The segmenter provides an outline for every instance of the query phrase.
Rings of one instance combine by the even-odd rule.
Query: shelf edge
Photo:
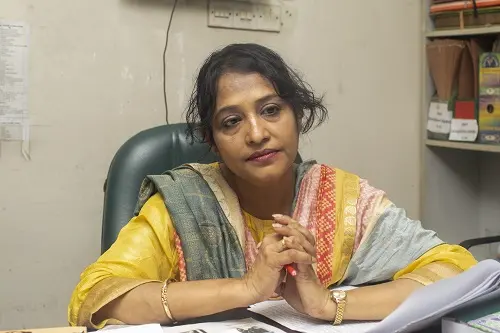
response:
[[[485,152],[500,153],[500,145],[490,145],[486,144],[470,143],[450,141],[446,141],[426,139],[425,142],[426,146],[433,147],[437,147],[455,149],[475,151]]]

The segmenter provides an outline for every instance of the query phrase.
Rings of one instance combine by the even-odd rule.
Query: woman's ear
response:
[[[218,156],[219,156],[219,151],[216,145],[215,145],[211,143],[210,142],[211,151]]]
[[[302,132],[303,125],[302,120],[303,119],[299,119],[298,121],[297,119],[297,133],[300,135]]]
[[[294,112],[295,117],[296,121],[298,134],[300,135],[301,131],[302,133],[303,123],[304,113],[303,111],[301,112]]]

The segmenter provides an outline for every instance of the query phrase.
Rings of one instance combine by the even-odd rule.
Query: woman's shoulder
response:
[[[309,171],[315,173],[322,174],[326,174],[324,175],[330,174],[336,178],[342,180],[346,178],[360,182],[361,181],[366,181],[357,174],[349,171],[342,168],[327,164],[319,163],[314,160],[307,161],[303,161],[300,165],[309,166]]]
[[[168,214],[163,195],[160,191],[151,191],[148,193],[155,193],[148,196],[143,205],[141,206],[139,214],[144,215],[148,215],[161,213],[164,214],[164,213]],[[200,163],[193,163],[185,164],[177,168],[172,169],[169,172],[176,170],[184,170],[188,169],[196,171],[204,176],[208,174],[216,174],[220,173],[219,162],[215,162],[213,163],[208,163],[204,164]],[[157,178],[167,177],[166,172],[160,175],[152,176],[149,176]]]
[[[147,200],[142,207],[139,213],[140,215],[149,216],[153,214],[157,214],[161,212],[166,211],[166,207],[163,198],[159,192],[157,192],[147,199]]]
[[[329,178],[333,183],[337,193],[344,195],[349,194],[354,195],[357,199],[359,204],[362,206],[370,205],[371,202],[380,201],[388,202],[387,196],[385,191],[375,186],[367,179],[354,172],[351,172],[345,169],[331,165],[316,163],[314,166],[316,172],[321,178],[321,180],[326,180]],[[310,172],[314,172],[313,168]]]

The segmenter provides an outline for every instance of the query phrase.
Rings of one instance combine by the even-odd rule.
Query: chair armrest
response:
[[[499,236],[485,237],[478,238],[466,240],[460,243],[459,245],[467,249],[474,246],[499,242],[500,242],[500,234]]]

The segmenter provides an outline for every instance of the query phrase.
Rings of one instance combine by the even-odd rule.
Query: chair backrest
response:
[[[197,143],[191,144],[185,134],[186,124],[173,124],[165,125],[145,130],[135,135],[124,143],[119,149],[111,162],[104,190],[104,199],[101,244],[101,253],[105,252],[114,242],[123,226],[133,217],[140,186],[146,175],[159,174],[186,163],[209,163],[217,161],[217,156],[211,152],[208,145]]]
[[[211,163],[218,160],[217,156],[210,151],[209,145],[197,143],[192,144],[187,138],[185,133],[187,126],[182,122],[181,124],[164,125],[142,131],[125,142],[119,149],[111,162],[104,188],[104,200],[101,243],[101,252],[104,253],[115,241],[120,231],[130,220],[133,216],[137,201],[140,186],[144,178],[148,175],[159,174],[186,163]],[[303,161],[298,153],[296,163]]]

